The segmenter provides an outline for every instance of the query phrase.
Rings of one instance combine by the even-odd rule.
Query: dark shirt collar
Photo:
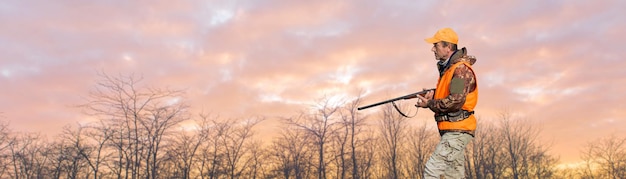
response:
[[[439,61],[437,64],[440,74],[441,76],[443,73],[450,65],[451,58],[455,56],[454,55],[460,50],[457,50],[453,52],[447,60],[443,61]]]

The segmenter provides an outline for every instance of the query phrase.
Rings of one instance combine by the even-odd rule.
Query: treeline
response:
[[[379,113],[367,116],[356,111],[360,98],[345,103],[324,99],[311,108],[304,110],[297,115],[280,119],[281,123],[275,136],[270,139],[262,139],[263,135],[255,132],[255,127],[267,119],[260,117],[253,117],[233,119],[207,114],[191,114],[183,99],[183,91],[155,88],[138,87],[139,79],[132,76],[113,76],[104,75],[81,107],[84,112],[96,120],[89,123],[67,126],[62,133],[49,141],[39,134],[12,132],[6,122],[0,123],[0,178],[200,178],[204,179],[231,178],[297,178],[422,178],[423,168],[439,139],[439,135],[434,126],[412,124],[411,119],[401,117],[389,106],[381,107]],[[541,131],[528,121],[512,118],[506,112],[487,123],[480,123],[475,138],[467,148],[466,172],[469,178],[626,178],[626,152],[624,148],[625,138],[610,137],[592,142],[582,149],[584,164],[573,168],[559,168],[558,157],[549,154],[549,147],[538,140]],[[182,124],[193,123],[193,127]]]

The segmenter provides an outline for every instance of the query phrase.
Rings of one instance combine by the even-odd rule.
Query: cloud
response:
[[[579,146],[580,141],[569,141],[563,138],[584,133],[587,140],[609,133],[623,133],[623,104],[626,76],[621,45],[626,39],[622,34],[626,26],[621,21],[623,1],[500,1],[482,0],[469,3],[461,1],[282,1],[150,1],[88,1],[82,2],[64,1],[46,2],[7,1],[0,5],[0,81],[0,110],[18,129],[39,130],[50,128],[33,124],[45,121],[53,126],[83,120],[78,110],[70,106],[82,103],[81,96],[86,95],[95,84],[98,72],[117,74],[135,74],[144,77],[143,84],[149,86],[183,89],[193,112],[208,111],[232,117],[252,115],[290,116],[314,103],[324,95],[350,99],[362,92],[366,103],[435,86],[437,77],[431,45],[422,41],[441,27],[452,27],[460,35],[460,44],[479,59],[474,67],[477,73],[481,97],[476,111],[485,119],[496,118],[501,109],[506,108],[534,121],[542,121],[547,135],[556,137],[555,151]]]

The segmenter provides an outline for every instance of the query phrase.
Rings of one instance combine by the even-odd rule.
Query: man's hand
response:
[[[434,90],[429,90],[424,96],[418,95],[417,94],[418,101],[415,106],[418,107],[427,108],[428,106],[428,102],[432,99],[434,94],[433,91]]]

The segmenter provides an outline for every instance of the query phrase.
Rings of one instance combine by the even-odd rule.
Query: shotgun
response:
[[[398,112],[400,112],[400,114],[406,117],[408,117],[398,109],[398,107],[393,102],[400,100],[405,100],[415,98],[417,98],[417,95],[424,96],[427,92],[433,90],[433,91],[436,89],[432,88],[434,89],[426,89],[422,91],[410,94],[395,98],[372,104],[356,108],[359,110],[361,110],[377,106],[388,103],[392,103]]]

